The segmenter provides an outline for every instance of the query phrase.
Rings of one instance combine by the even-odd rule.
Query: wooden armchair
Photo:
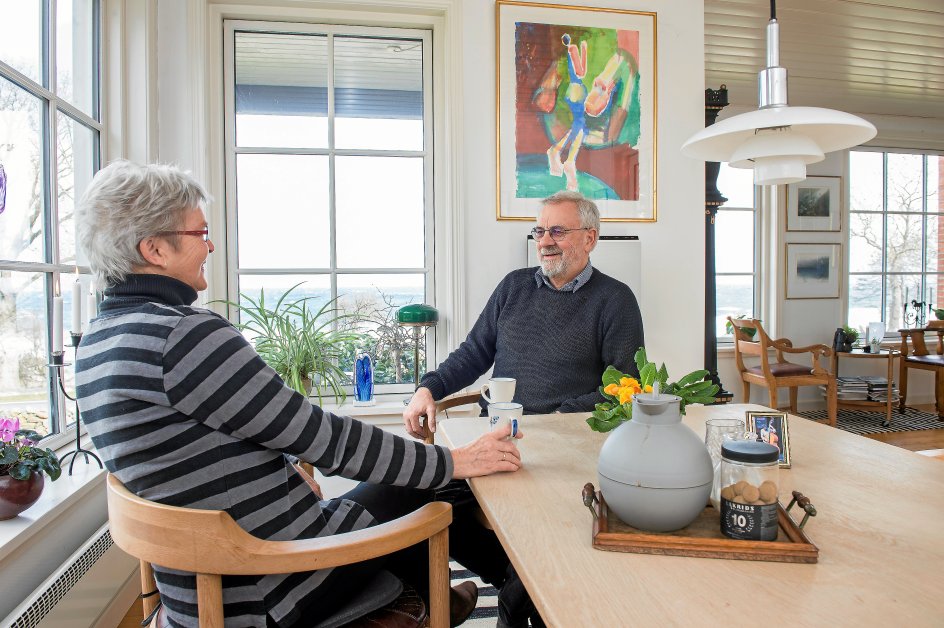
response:
[[[460,393],[445,398],[436,403],[437,422],[443,418],[448,418],[448,414],[447,410],[456,407],[473,403],[477,403],[481,397],[480,391],[466,393]],[[434,444],[435,434],[429,431],[427,424],[423,423],[424,442],[427,444]]]
[[[446,503],[434,502],[396,520],[359,531],[313,539],[290,541],[268,541],[252,536],[237,525],[230,515],[222,511],[174,507],[146,500],[128,491],[114,475],[107,476],[107,496],[110,530],[114,542],[123,550],[140,560],[143,592],[156,591],[151,564],[195,573],[197,580],[198,614],[200,628],[222,628],[224,624],[221,576],[278,574],[321,569],[364,561],[391,553],[429,539],[430,602],[429,616],[431,628],[447,628],[450,622],[449,601],[448,529],[452,519],[452,506]],[[318,625],[339,625],[351,620],[376,620],[376,614],[364,614],[389,606],[367,599],[359,607],[366,610],[359,615],[350,613],[350,605]],[[150,614],[157,606],[156,599],[145,597],[145,615]],[[355,598],[375,595],[369,586]],[[378,628],[386,624],[373,621],[367,625]],[[396,581],[391,573],[380,572]]]
[[[774,340],[768,337],[759,320],[727,318],[734,327],[736,364],[741,377],[745,402],[749,401],[751,384],[767,387],[769,397],[769,407],[778,409],[778,387],[788,387],[790,396],[790,411],[795,414],[797,410],[798,386],[826,385],[827,411],[829,424],[835,428],[837,415],[837,387],[835,375],[822,367],[819,359],[832,356],[833,349],[821,344],[794,348],[791,341],[785,338]],[[784,359],[784,354],[806,354],[810,356],[810,366],[790,362]],[[743,356],[755,356],[760,358],[760,366],[748,367],[744,364]],[[771,347],[776,353],[776,361],[772,361],[769,354]],[[756,329],[754,337],[746,329]]]
[[[899,361],[899,387],[900,391],[899,412],[904,413],[906,405],[906,399],[908,384],[908,369],[915,369],[931,371],[935,373],[935,402],[938,418],[944,421],[944,327],[928,327],[917,329],[898,329],[901,336],[901,357]],[[925,338],[925,333],[937,333],[936,353],[932,353],[927,346]]]

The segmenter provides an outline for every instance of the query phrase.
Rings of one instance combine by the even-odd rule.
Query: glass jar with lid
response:
[[[779,450],[775,445],[757,441],[726,441],[722,444],[721,479],[721,530],[724,535],[736,539],[770,541],[776,540],[778,532]]]

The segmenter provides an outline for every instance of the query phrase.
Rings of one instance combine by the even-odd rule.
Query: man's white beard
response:
[[[542,257],[541,262],[542,270],[547,277],[555,277],[563,274],[566,268],[567,264],[562,251],[559,247],[543,247],[539,252],[543,255],[550,253],[560,253],[559,257],[555,260],[549,260]]]

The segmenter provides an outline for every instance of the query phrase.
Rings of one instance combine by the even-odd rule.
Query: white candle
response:
[[[85,323],[82,327],[82,331],[83,335],[88,330],[89,322],[98,315],[98,302],[95,296],[95,290],[93,290],[86,295],[85,296]]]
[[[655,380],[652,385],[652,389],[651,393],[654,398],[659,396],[660,392],[660,382],[657,380]]]
[[[55,295],[54,300],[52,328],[53,334],[53,352],[63,352],[63,298]]]
[[[80,334],[82,330],[82,286],[78,277],[77,277],[72,287],[72,318],[71,331],[75,334]]]

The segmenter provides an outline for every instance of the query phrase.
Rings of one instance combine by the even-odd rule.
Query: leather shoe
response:
[[[473,581],[466,581],[450,588],[450,627],[460,626],[471,614],[475,609],[478,597],[478,587]]]

